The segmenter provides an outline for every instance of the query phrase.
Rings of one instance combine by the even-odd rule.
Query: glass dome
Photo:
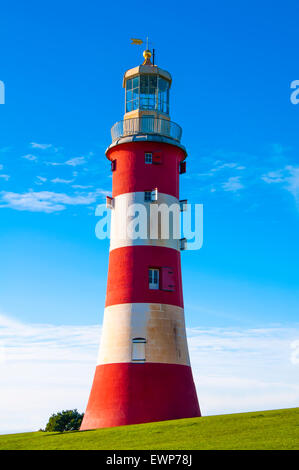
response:
[[[155,74],[142,74],[126,81],[126,112],[128,112],[139,109],[146,110],[154,110],[162,113],[169,114],[169,93],[170,83],[163,78]]]

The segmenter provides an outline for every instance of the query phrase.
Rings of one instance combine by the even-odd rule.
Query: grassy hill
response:
[[[54,433],[38,432],[4,435],[0,436],[0,449],[8,449],[15,450],[28,449],[38,450],[55,449],[62,450],[66,449],[83,450],[103,449],[108,450],[130,450],[137,449],[152,450],[234,449],[299,449],[299,408],[214,416],[135,425],[80,432]]]

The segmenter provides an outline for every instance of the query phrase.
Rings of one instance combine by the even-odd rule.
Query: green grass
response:
[[[198,418],[186,419],[102,429],[92,431],[57,433],[38,432],[4,435],[0,436],[0,449],[14,450],[29,449],[51,450],[60,449],[89,450],[93,449],[118,450],[131,450],[135,449],[154,450],[233,449],[299,449],[299,408],[289,409],[237,414],[213,416]]]

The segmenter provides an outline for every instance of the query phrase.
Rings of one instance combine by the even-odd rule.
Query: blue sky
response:
[[[0,256],[1,263],[0,308],[4,318],[11,318],[25,325],[101,325],[104,306],[109,243],[95,238],[95,208],[111,190],[111,172],[104,151],[110,143],[110,128],[124,114],[123,72],[141,62],[142,48],[130,45],[130,37],[150,37],[156,50],[156,63],[173,75],[170,116],[183,127],[183,143],[188,151],[187,174],[181,177],[181,197],[191,202],[204,204],[204,244],[201,250],[182,253],[183,279],[187,326],[193,328],[288,328],[290,341],[298,340],[298,271],[299,175],[298,152],[299,105],[292,105],[290,83],[299,78],[297,55],[298,47],[298,5],[297,1],[277,2],[263,1],[191,2],[151,2],[150,7],[133,0],[130,4],[117,1],[112,4],[94,1],[11,2],[1,6],[0,31],[0,79],[5,83],[6,103],[0,106]]]

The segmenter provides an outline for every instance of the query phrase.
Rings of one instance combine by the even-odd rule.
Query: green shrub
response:
[[[52,414],[46,426],[45,431],[50,432],[57,432],[74,431],[79,430],[84,414],[80,414],[77,409],[72,410],[64,410],[55,414]]]

